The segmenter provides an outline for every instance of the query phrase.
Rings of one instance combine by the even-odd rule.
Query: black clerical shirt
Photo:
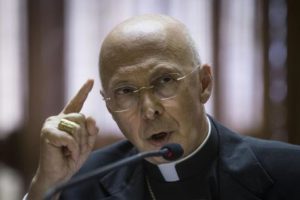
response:
[[[218,175],[217,171],[218,167],[218,136],[213,125],[211,128],[211,133],[207,141],[203,147],[191,157],[181,162],[176,165],[176,169],[179,179],[178,181],[169,182],[165,180],[157,166],[146,161],[144,163],[147,178],[148,178],[151,190],[157,200],[163,200],[167,199],[178,200],[182,200],[186,199],[191,200],[206,200],[219,199],[218,196],[219,191],[218,182]],[[154,200],[150,193],[147,183],[145,185],[145,199]]]

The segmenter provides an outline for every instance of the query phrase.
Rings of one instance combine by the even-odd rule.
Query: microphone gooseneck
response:
[[[148,157],[161,156],[165,159],[171,161],[175,160],[179,158],[183,155],[183,150],[179,144],[173,143],[169,143],[171,144],[164,145],[160,150],[156,151],[151,151],[139,153],[130,157],[125,158],[116,162],[112,163],[100,168],[85,174],[81,176],[79,176],[69,181],[61,183],[52,188],[49,189],[45,195],[45,200],[50,200],[53,196],[61,191],[79,184],[96,177],[109,171],[128,165],[136,163]]]

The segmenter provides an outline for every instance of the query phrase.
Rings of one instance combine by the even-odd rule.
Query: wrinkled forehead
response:
[[[116,59],[110,59],[101,66],[101,80],[103,89],[105,90],[109,88],[117,82],[126,81],[130,81],[135,80],[134,82],[141,85],[147,83],[145,82],[163,73],[179,72],[183,74],[189,71],[194,64],[192,59],[187,59],[187,56],[182,54],[179,56],[172,51],[168,51],[152,50],[146,49],[148,50],[142,50],[135,52],[132,54],[125,53],[121,53],[120,56],[116,56]]]
[[[161,75],[166,74],[174,73],[179,74],[184,74],[183,70],[184,68],[178,64],[178,63],[166,60],[160,60],[156,58],[152,59],[151,58],[143,62],[135,65],[125,66],[118,67],[109,79],[108,82],[107,87],[108,89],[112,88],[117,85],[123,83],[131,84],[139,86],[144,86],[148,84],[151,84],[152,81],[157,79],[157,77],[161,77]]]

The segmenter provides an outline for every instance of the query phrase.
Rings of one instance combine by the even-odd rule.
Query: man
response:
[[[41,155],[38,169],[30,187],[27,199],[41,199],[46,190],[60,182],[69,180],[76,172],[80,175],[105,165],[144,151],[157,150],[167,143],[179,143],[184,151],[183,159],[171,163],[160,157],[153,157],[133,166],[125,166],[121,169],[110,172],[94,180],[67,190],[58,195],[62,199],[204,199],[298,199],[300,194],[300,185],[298,179],[300,175],[300,147],[278,142],[265,141],[237,135],[206,115],[204,105],[210,97],[212,89],[212,75],[209,65],[201,65],[198,54],[184,25],[171,17],[159,15],[145,15],[132,18],[120,24],[112,30],[103,42],[100,55],[100,75],[103,88],[101,92],[109,111],[127,139],[95,152],[90,155],[98,130],[94,119],[79,113],[93,85],[93,80],[88,80],[73,99],[68,103],[61,113],[46,120],[41,132]]]

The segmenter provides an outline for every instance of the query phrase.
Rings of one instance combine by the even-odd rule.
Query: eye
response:
[[[155,80],[155,85],[164,85],[172,83],[176,81],[177,80],[176,78],[176,74],[165,74],[161,76]]]
[[[114,94],[118,96],[123,95],[129,95],[135,92],[136,90],[136,88],[131,86],[124,86],[120,87],[116,89],[115,89],[114,93],[116,93]]]

